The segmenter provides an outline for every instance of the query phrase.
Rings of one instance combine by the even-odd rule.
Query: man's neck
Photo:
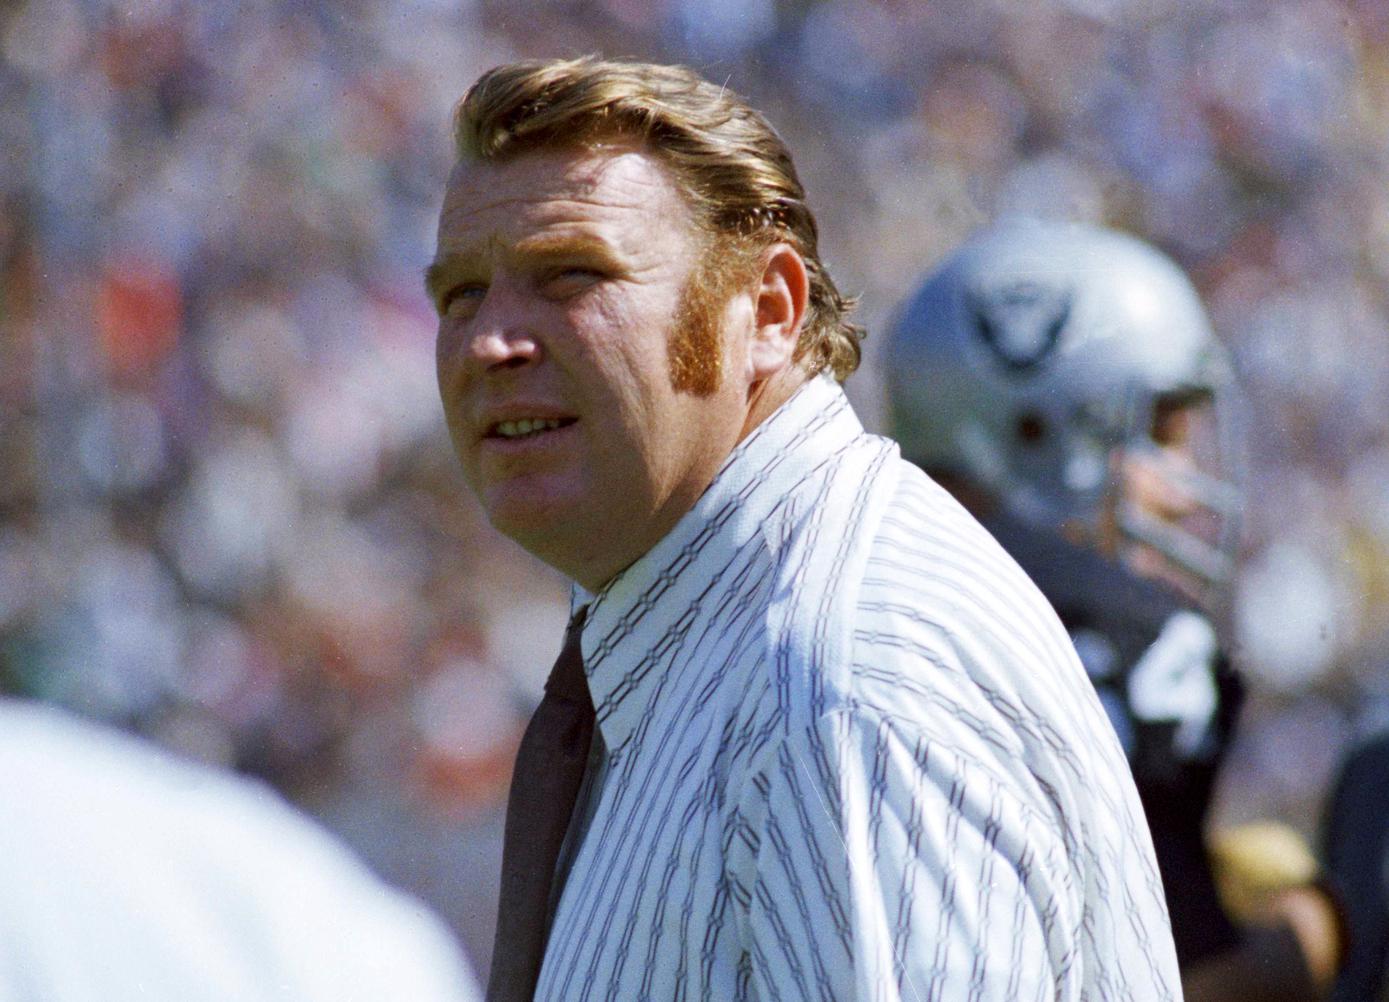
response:
[[[799,365],[794,365],[750,388],[748,413],[738,438],[739,443],[795,394],[798,389],[814,377]]]

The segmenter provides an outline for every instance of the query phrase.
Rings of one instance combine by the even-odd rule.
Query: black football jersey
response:
[[[1179,959],[1186,966],[1233,944],[1238,935],[1220,908],[1204,847],[1204,822],[1211,802],[1217,770],[1231,740],[1244,689],[1207,617],[1162,585],[1139,578],[1122,565],[1060,536],[1006,518],[985,519],[986,527],[1038,585],[1065,625],[1126,753],[1148,819],[1169,901]]]

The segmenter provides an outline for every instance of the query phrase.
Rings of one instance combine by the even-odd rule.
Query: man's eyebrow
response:
[[[423,280],[425,291],[431,301],[437,304],[441,296],[446,292],[449,282],[461,273],[476,266],[482,255],[479,250],[466,248],[444,252],[424,269]]]
[[[443,286],[446,280],[447,272],[453,270],[450,263],[447,259],[440,259],[431,263],[424,269],[423,276],[424,289],[431,302],[437,303],[443,291]]]
[[[438,289],[441,279],[441,266],[439,262],[431,262],[423,271],[422,279],[425,292],[431,302],[436,302],[438,297]]]
[[[611,254],[612,250],[608,242],[596,236],[585,234],[541,233],[525,237],[518,242],[514,250],[519,254],[535,254],[544,255],[595,251],[606,254]]]
[[[521,239],[505,253],[512,257],[548,259],[580,255],[597,258],[607,262],[614,262],[619,258],[616,250],[607,240],[587,234],[535,234]],[[436,303],[446,290],[449,280],[458,274],[476,266],[482,255],[475,251],[457,251],[444,254],[426,267],[423,276],[424,288],[431,301]]]

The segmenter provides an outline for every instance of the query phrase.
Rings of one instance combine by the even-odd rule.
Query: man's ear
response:
[[[809,279],[804,260],[789,243],[776,243],[765,252],[765,265],[757,286],[754,328],[748,346],[748,363],[752,382],[760,382],[775,376],[791,366],[808,303]]]

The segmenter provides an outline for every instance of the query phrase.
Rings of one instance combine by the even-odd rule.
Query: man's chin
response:
[[[533,552],[551,540],[557,541],[573,532],[580,519],[581,502],[574,492],[559,490],[552,485],[547,489],[541,485],[513,485],[494,488],[484,500],[484,509],[491,524],[497,531]]]

